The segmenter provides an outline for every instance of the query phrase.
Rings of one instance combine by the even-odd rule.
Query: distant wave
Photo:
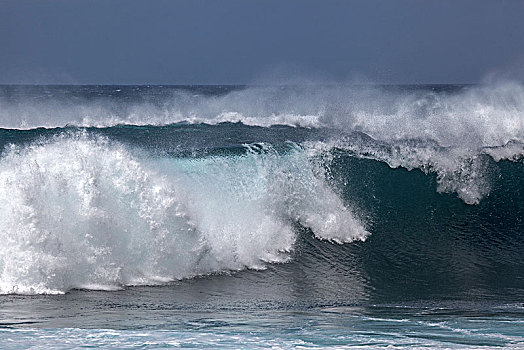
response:
[[[220,93],[194,91],[189,88],[170,89],[159,87],[155,93],[148,90],[141,93],[140,87],[105,88],[100,92],[103,87],[85,87],[75,94],[68,90],[49,87],[20,88],[5,86],[0,91],[0,127],[15,129],[50,128],[67,126],[92,127],[108,127],[118,125],[167,125],[181,122],[214,124],[225,122],[240,122],[246,125],[263,126],[280,125],[333,128],[345,131],[362,131],[376,139],[385,140],[414,139],[431,139],[443,146],[462,144],[467,142],[471,145],[484,145],[503,144],[523,137],[524,85],[516,82],[500,82],[487,85],[467,86],[324,86],[248,87],[229,90],[225,92],[217,88]]]

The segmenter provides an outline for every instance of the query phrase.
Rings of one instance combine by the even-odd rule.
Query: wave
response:
[[[366,239],[368,231],[327,183],[321,166],[299,145],[288,143],[283,151],[264,144],[245,145],[243,153],[233,156],[190,157],[153,156],[103,137],[82,132],[65,133],[23,146],[10,145],[0,160],[0,197],[3,201],[0,211],[0,239],[4,242],[0,250],[0,293],[63,293],[73,288],[116,289],[129,285],[154,284],[206,274],[245,269],[263,269],[266,262],[283,262],[288,260],[296,239],[295,224],[309,227],[317,238],[340,243]]]
[[[168,125],[182,122],[215,124],[226,122],[240,122],[246,125],[267,127],[273,125],[333,128],[345,131],[361,131],[376,139],[385,140],[424,139],[433,140],[445,147],[467,143],[471,146],[501,144],[523,137],[524,85],[517,82],[500,82],[489,84],[470,86],[437,85],[433,86],[376,86],[372,85],[354,86],[336,86],[230,87],[226,89],[219,87],[132,87],[82,86],[60,87],[44,86],[28,87],[0,86],[0,127],[14,129],[54,128],[67,126],[88,127],[109,127],[117,125]]]
[[[472,286],[485,295],[508,295],[508,288],[518,288],[522,261],[522,161],[504,160],[506,150],[490,155],[487,151],[477,158],[483,177],[467,177],[468,168],[463,174],[465,182],[432,174],[391,168],[399,155],[389,146],[360,133],[338,140],[291,142],[269,142],[271,130],[232,125],[184,127],[111,128],[107,130],[34,131],[34,140],[24,139],[25,132],[9,132],[8,136],[21,142],[6,147],[0,158],[0,238],[4,243],[0,249],[0,293],[38,294],[43,293],[63,293],[76,288],[112,290],[131,285],[150,285],[211,274],[271,267],[263,276],[269,279],[268,286],[285,285],[290,275],[306,273],[311,288],[319,288],[326,295],[341,293],[325,286],[352,286],[346,295],[365,296],[369,288],[385,297],[405,295],[405,280],[418,281],[411,294],[418,296],[468,295]],[[240,130],[261,142],[215,148],[176,152],[156,147],[171,140],[160,136],[170,134],[177,141],[186,133],[202,143],[206,134],[228,136]],[[466,205],[454,196],[435,193],[445,180],[459,188],[471,188],[479,178],[489,184],[491,192],[476,205]],[[128,140],[142,139],[147,133],[151,141],[149,148]],[[286,135],[301,134],[303,129],[280,129]],[[113,136],[122,133],[128,137],[119,140]],[[366,240],[363,244],[337,244]],[[448,153],[434,145],[436,152]]]

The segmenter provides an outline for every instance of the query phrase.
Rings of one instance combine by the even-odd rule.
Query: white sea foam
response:
[[[211,327],[202,327],[198,329],[148,330],[93,329],[71,328],[43,329],[35,328],[0,328],[0,339],[5,349],[16,349],[30,347],[35,349],[78,348],[90,347],[103,349],[126,348],[165,348],[190,346],[203,349],[207,348],[216,349],[226,348],[285,349],[307,348],[322,349],[375,349],[380,348],[425,350],[429,348],[436,349],[480,349],[487,348],[522,349],[524,340],[522,336],[514,334],[506,327],[498,330],[501,320],[475,321],[468,325],[468,319],[453,322],[470,328],[466,329],[447,326],[444,322],[433,324],[408,320],[367,318],[349,315],[357,331],[349,332],[341,327],[337,328],[327,321],[321,327],[309,324],[292,331],[286,329],[282,332],[279,328],[282,321],[273,316],[265,319],[264,328],[242,319],[243,329],[231,331],[217,330]],[[399,323],[406,324],[399,327]],[[300,321],[306,323],[307,319]]]
[[[128,285],[160,283],[205,274],[249,268],[263,268],[267,262],[280,262],[288,260],[296,238],[295,222],[311,228],[317,238],[340,242],[366,239],[367,232],[325,181],[322,172],[300,147],[293,146],[283,155],[264,145],[248,146],[246,154],[233,157],[175,158],[143,156],[107,139],[77,133],[60,135],[50,140],[23,147],[12,146],[0,160],[0,238],[3,243],[0,249],[0,293],[64,293],[72,288],[115,289]]]

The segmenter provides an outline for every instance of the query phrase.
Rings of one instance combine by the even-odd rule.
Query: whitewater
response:
[[[40,347],[157,347],[194,345],[198,347],[358,348],[394,347],[482,348],[523,346],[524,244],[524,175],[524,84],[506,81],[477,85],[425,85],[403,86],[347,85],[258,86],[0,86],[0,339],[7,348]]]

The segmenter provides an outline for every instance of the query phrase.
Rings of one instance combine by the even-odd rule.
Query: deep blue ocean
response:
[[[443,349],[524,348],[524,85],[512,81],[480,85],[347,86],[333,85],[273,86],[0,86],[0,347],[7,349],[32,348],[153,348],[176,347],[209,348],[438,348]]]

